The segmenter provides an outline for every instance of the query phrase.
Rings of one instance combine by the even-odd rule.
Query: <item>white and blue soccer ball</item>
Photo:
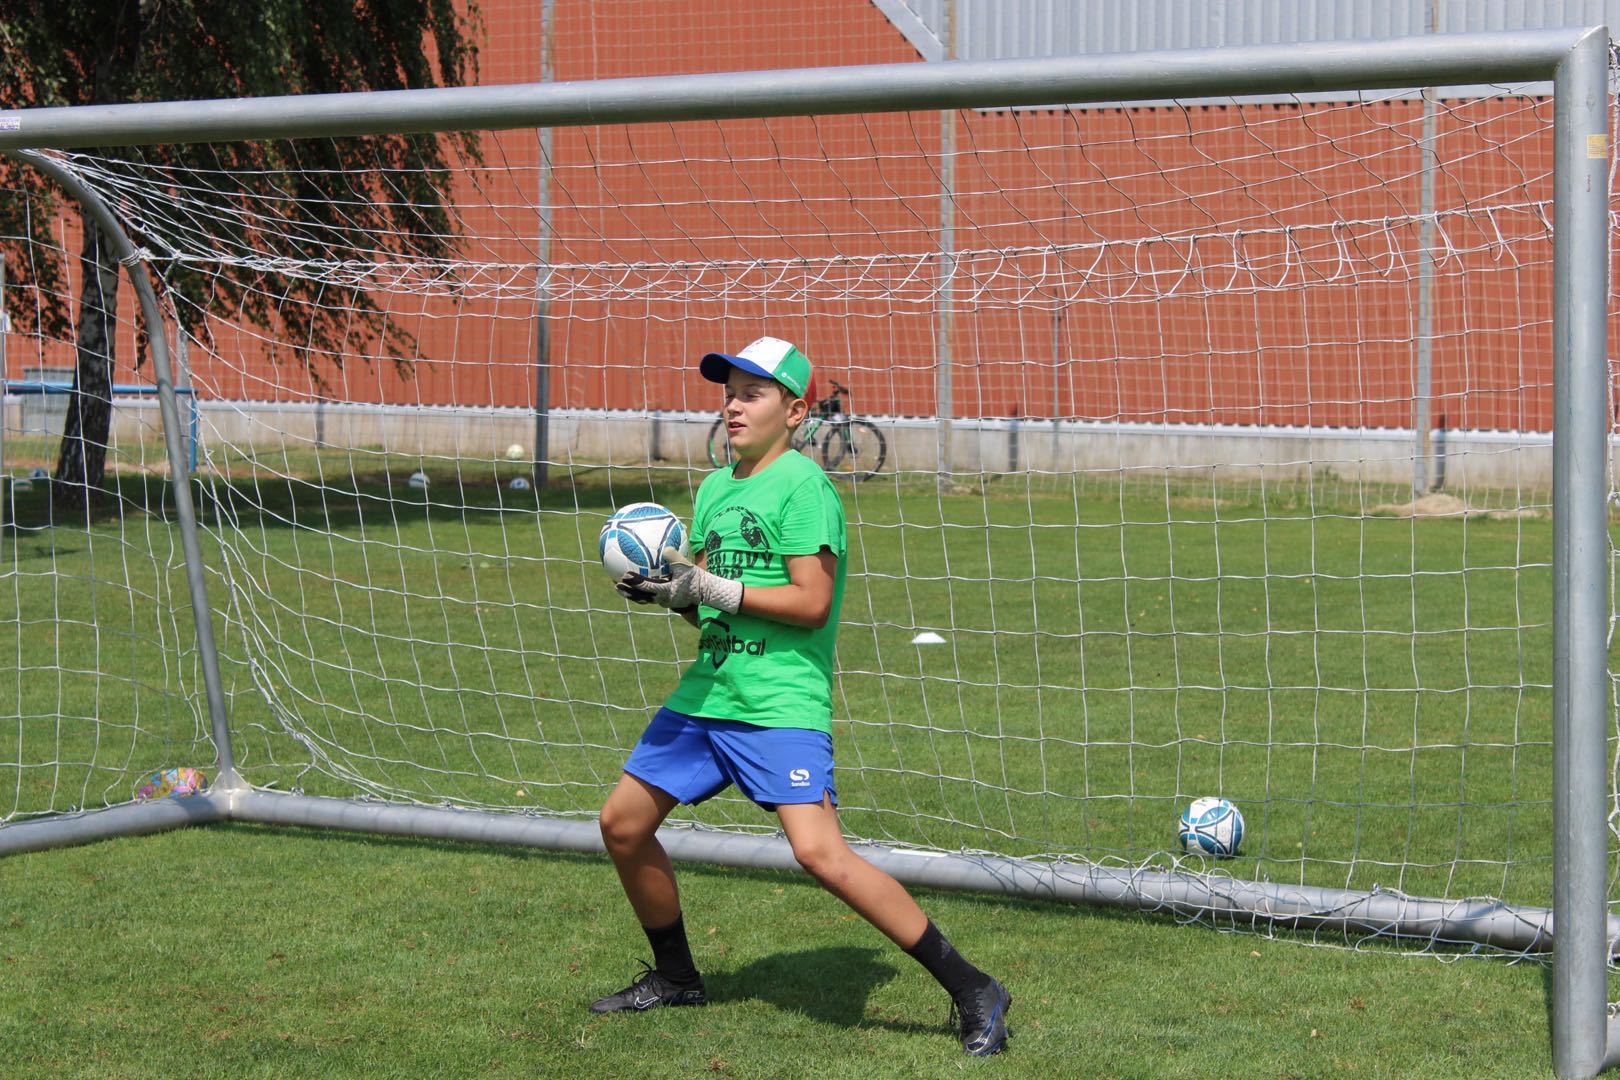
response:
[[[1238,808],[1226,798],[1207,796],[1197,799],[1182,811],[1179,829],[1180,842],[1186,851],[1193,854],[1220,856],[1236,855],[1241,845],[1244,832],[1244,820]]]
[[[688,530],[672,511],[655,502],[638,502],[619,508],[608,519],[599,535],[599,555],[604,566],[615,580],[632,571],[651,577],[667,577],[669,570],[662,556],[663,548],[672,547],[689,554]]]

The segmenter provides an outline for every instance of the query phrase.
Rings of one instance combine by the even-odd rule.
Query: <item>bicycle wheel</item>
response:
[[[863,419],[828,426],[823,444],[823,465],[830,476],[855,482],[869,478],[881,469],[886,459],[886,439],[878,428]]]
[[[709,459],[715,468],[722,468],[731,464],[733,458],[724,418],[715,421],[710,430],[707,445]]]

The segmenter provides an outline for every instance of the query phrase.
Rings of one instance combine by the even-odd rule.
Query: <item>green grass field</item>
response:
[[[682,867],[683,903],[713,1000],[706,1009],[590,1018],[587,1002],[628,982],[647,951],[605,859],[231,825],[0,859],[0,1040],[8,1077],[110,1080],[172,1074],[272,1077],[977,1077],[1516,1078],[1550,1074],[1545,967],[1479,959],[1451,963],[1374,948],[1358,953],[1183,926],[1144,916],[945,893],[920,893],[925,908],[971,957],[1000,975],[1015,993],[1010,1051],[994,1060],[966,1059],[945,1028],[948,1002],[924,971],[809,881],[794,875]]]
[[[850,832],[882,841],[1156,866],[1170,862],[1177,808],[1196,794],[1223,793],[1246,809],[1250,839],[1219,872],[1285,882],[1550,903],[1550,518],[1515,512],[1411,520],[1378,508],[1402,495],[1333,479],[1173,483],[1160,474],[1126,483],[1005,477],[957,494],[883,478],[849,490],[850,566],[835,692],[840,795]],[[6,1010],[59,1074],[144,1075],[136,1047],[155,1045],[264,1075],[391,1075],[426,1054],[420,1073],[633,1075],[656,1053],[676,1074],[789,1075],[837,1071],[923,1076],[962,1066],[942,1032],[945,1004],[913,965],[799,879],[710,869],[687,873],[694,920],[715,928],[707,966],[722,976],[715,1009],[635,1027],[580,1016],[583,1000],[628,981],[642,946],[603,861],[231,827],[0,860],[17,914],[0,920],[10,987]],[[237,755],[247,779],[264,786],[583,815],[594,812],[648,713],[668,691],[691,644],[686,629],[660,612],[628,611],[595,565],[594,536],[611,506],[650,497],[688,513],[692,480],[675,470],[582,473],[541,496],[504,490],[504,463],[477,477],[436,469],[427,496],[400,482],[419,462],[387,461],[357,477],[351,457],[306,455],[242,463],[206,500],[211,591]],[[1017,985],[1016,1054],[988,1071],[1116,1076],[1523,1075],[1547,1068],[1543,968],[1492,963],[1442,964],[1376,948],[1356,954],[1038,904],[938,895],[928,904],[951,935]],[[110,505],[89,524],[51,522],[44,490],[21,494],[0,564],[0,652],[16,658],[0,728],[0,819],[124,801],[144,771],[211,759],[179,551],[159,479],[123,473]],[[772,821],[737,799],[719,799],[689,816],[711,824],[768,829]],[[133,990],[148,957],[180,966],[167,996]],[[848,1001],[797,979],[807,967],[853,987]],[[912,646],[918,628],[942,630],[946,646]]]
[[[1143,862],[1163,857],[1181,804],[1200,794],[1223,793],[1246,809],[1250,837],[1232,873],[1314,884],[1546,903],[1550,862],[1550,519],[1490,514],[1417,520],[1372,511],[1399,494],[1337,482],[1166,486],[1042,478],[998,480],[984,493],[939,496],[930,485],[875,482],[851,490],[850,581],[843,612],[835,702],[842,802],[853,834],[894,843]],[[239,760],[251,781],[326,795],[355,793],[563,813],[593,813],[650,710],[666,696],[692,646],[688,628],[659,611],[630,611],[595,564],[594,536],[611,506],[652,496],[688,513],[691,479],[682,472],[593,474],[538,501],[535,494],[441,472],[426,495],[399,482],[412,463],[356,478],[315,457],[237,474],[210,505],[210,586]],[[206,724],[192,704],[200,685],[175,532],[153,511],[162,488],[128,477],[118,513],[92,526],[15,532],[0,609],[0,651],[18,657],[17,723],[0,730],[0,756],[15,762],[15,813],[122,801],[141,771],[207,759]],[[695,816],[712,824],[769,825],[751,806],[723,798]],[[17,512],[25,527],[43,517],[46,496],[35,490]],[[947,645],[912,646],[918,628],[943,630]]]

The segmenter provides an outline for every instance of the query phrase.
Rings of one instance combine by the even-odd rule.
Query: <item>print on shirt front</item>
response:
[[[694,537],[700,537],[705,566],[713,574],[742,582],[748,590],[790,585],[788,558],[827,550],[837,561],[832,604],[826,625],[807,627],[743,613],[729,613],[704,605],[698,611],[699,631],[695,662],[686,667],[668,706],[689,716],[740,721],[757,726],[831,731],[831,687],[837,620],[845,585],[846,523],[840,496],[818,464],[791,449],[759,472],[739,481],[729,467],[709,475],[698,490],[691,523]]]
[[[745,506],[735,504],[722,507],[711,516],[709,529],[705,537],[706,570],[733,581],[741,579],[746,571],[768,564],[772,554],[766,534],[752,510]],[[733,655],[763,656],[768,648],[766,638],[742,638],[733,634],[730,623],[717,618],[702,618],[700,626],[699,654],[706,655],[713,668],[718,669]],[[725,548],[721,529],[727,526],[749,546],[747,550]]]
[[[764,637],[755,639],[741,638],[732,634],[730,624],[718,618],[702,618],[700,625],[699,653],[706,655],[714,668],[718,669],[733,655],[764,656],[768,646],[768,639]]]
[[[773,554],[766,534],[755,514],[747,506],[729,505],[718,509],[711,519],[711,526],[705,538],[706,569],[722,577],[734,580],[741,579],[747,570],[768,564]],[[721,529],[730,524],[730,517],[736,517],[734,530],[748,546],[748,550],[725,548]]]

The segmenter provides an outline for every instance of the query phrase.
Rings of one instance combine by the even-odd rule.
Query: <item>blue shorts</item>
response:
[[[666,792],[683,804],[701,803],[733,784],[750,800],[770,811],[783,804],[821,803],[824,792],[836,806],[831,738],[827,733],[808,729],[763,727],[735,721],[692,717],[662,707],[654,716],[624,766],[624,771]]]

